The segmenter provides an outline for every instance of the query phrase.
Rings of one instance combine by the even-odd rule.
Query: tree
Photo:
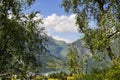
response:
[[[67,67],[69,71],[70,69],[70,72],[74,74],[79,73],[80,65],[79,67],[79,62],[78,53],[76,49],[72,50],[74,49],[69,49],[69,51],[67,55]]]
[[[100,51],[107,51],[107,53],[111,60],[115,60],[113,59],[116,58],[115,54],[113,52],[111,47],[111,43],[115,38],[119,38],[118,35],[120,35],[120,0],[63,0],[62,6],[64,6],[66,12],[67,10],[67,12],[71,11],[76,14],[76,23],[79,28],[79,32],[84,34],[84,40],[89,47],[92,53],[97,50]],[[97,25],[94,25],[90,26],[90,22],[92,21]]]
[[[36,18],[38,14],[38,12],[34,12],[27,15],[25,15],[22,11],[24,8],[30,6],[36,0],[0,0],[0,66],[0,73],[1,75],[4,74],[11,76],[13,74],[19,75],[19,74],[23,75],[26,74],[27,71],[35,70],[36,67],[40,67],[40,64],[37,57],[40,53],[44,53],[45,49],[45,35],[44,28],[42,27],[40,27],[37,25],[41,23],[41,19]]]

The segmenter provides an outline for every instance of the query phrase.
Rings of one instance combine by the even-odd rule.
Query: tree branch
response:
[[[108,35],[108,38],[111,38],[112,37],[119,32],[120,32],[120,30],[118,30],[116,31],[110,35]]]

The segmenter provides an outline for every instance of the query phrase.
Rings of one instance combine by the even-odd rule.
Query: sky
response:
[[[39,13],[38,17],[42,17],[43,19],[43,23],[45,23],[41,26],[44,26],[48,35],[53,37],[53,38],[58,40],[62,40],[68,43],[70,43],[74,41],[75,41],[80,38],[80,33],[79,33],[75,24],[75,14],[67,13],[64,11],[64,8],[61,8],[60,4],[62,3],[62,0],[36,0],[35,3],[25,12],[36,11],[40,11],[40,15]]]

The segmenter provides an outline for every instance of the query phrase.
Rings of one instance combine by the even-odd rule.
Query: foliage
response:
[[[97,70],[94,72],[92,72],[88,74],[73,74],[73,75],[63,72],[50,74],[49,77],[46,77],[44,76],[45,77],[39,76],[39,78],[37,76],[38,79],[42,79],[55,80],[119,80],[120,78],[119,74],[120,76],[120,65],[116,65],[118,66],[113,66],[110,68],[103,69],[101,70]]]
[[[51,74],[50,73],[49,78],[52,78],[60,80],[66,80],[67,76],[67,73],[66,73],[62,71],[58,73],[55,73]]]
[[[27,15],[26,15],[21,11],[25,8],[24,7],[30,6],[34,1],[35,0],[0,0],[0,65],[1,63],[0,70],[0,74],[4,74],[7,78],[7,75],[9,75],[8,77],[12,76],[12,74],[15,74],[20,76],[25,77],[27,73],[31,71],[35,71],[37,67],[40,67],[40,63],[38,60],[37,55],[39,55],[39,53],[43,53],[45,50],[45,37],[44,28],[38,26],[39,23],[41,23],[41,19],[38,19],[37,16],[40,13],[34,12]]]
[[[97,50],[101,51],[105,51],[106,50],[111,60],[114,60],[115,56],[116,57],[111,48],[111,43],[115,38],[119,38],[118,35],[120,35],[120,17],[119,19],[120,13],[120,0],[63,0],[62,6],[64,6],[66,12],[67,10],[67,12],[71,11],[76,14],[76,24],[78,25],[79,29],[80,32],[84,34],[84,39],[85,41],[92,53]],[[94,25],[90,26],[91,21],[95,22],[94,23]]]
[[[79,58],[78,57],[78,53],[76,49],[69,49],[69,51],[67,55],[67,67],[69,71],[70,69],[70,72],[74,74],[75,73],[79,73],[80,69]]]
[[[120,73],[120,66],[119,69],[118,66],[117,66],[113,66],[112,68],[108,69],[101,70],[100,72],[96,73],[94,73],[86,75],[86,77],[82,80],[97,80],[95,79],[99,80],[97,79],[102,80],[106,80],[104,79],[109,80],[116,80],[120,79],[120,75],[119,77]],[[116,67],[117,67],[118,68],[114,68]]]
[[[83,54],[79,53],[78,48],[75,48],[75,46],[70,46],[73,48],[69,48],[69,51],[67,55],[67,66],[66,66],[68,70],[69,72],[70,70],[70,73],[74,74],[78,74],[83,73],[87,74],[89,72],[88,68],[89,70],[89,65],[88,65],[91,58],[90,54],[86,53],[81,53]]]
[[[44,80],[42,79],[47,80],[47,77],[40,75],[36,75],[35,78],[32,79],[37,80]]]

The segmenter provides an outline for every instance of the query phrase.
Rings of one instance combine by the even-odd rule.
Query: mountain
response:
[[[48,51],[51,55],[55,55],[54,56],[63,60],[65,60],[68,50],[68,44],[66,42],[58,40],[53,39],[55,38],[49,37],[48,38],[47,44],[48,46]]]
[[[90,50],[86,47],[88,46],[84,44],[86,43],[81,39],[79,39],[73,42],[74,43],[69,44],[71,47],[76,48],[79,54],[86,54],[91,55]]]
[[[43,68],[45,68],[41,70],[46,71],[44,70],[48,71],[52,71],[59,70],[64,68],[66,64],[66,59],[67,61],[66,57],[68,52],[68,48],[74,48],[72,49],[76,48],[78,52],[79,60],[82,62],[83,68],[87,68],[87,72],[89,72],[94,68],[102,68],[107,66],[107,64],[110,64],[110,60],[108,56],[109,55],[104,54],[107,52],[101,52],[97,51],[94,53],[95,55],[94,57],[91,52],[87,47],[88,46],[84,44],[86,43],[81,39],[79,39],[73,42],[74,43],[69,43],[69,44],[63,41],[57,40],[53,39],[55,38],[49,37],[48,36],[47,45],[47,49],[48,47],[47,51],[48,49],[47,53],[43,54],[40,55],[40,60],[43,65]],[[85,63],[86,64],[87,61],[87,67],[86,67]]]
[[[67,43],[63,41],[55,40],[54,38],[50,37],[47,38],[47,44],[46,42],[47,46],[47,52],[43,54],[38,55],[40,56],[39,60],[42,65],[42,70],[41,68],[40,72],[44,72],[42,73],[52,71],[59,70],[63,69],[65,66],[66,61],[66,57],[68,49],[67,50],[68,44]]]
[[[64,68],[66,64],[66,59],[67,61],[66,57],[68,52],[68,48],[70,48],[70,47],[74,49],[75,48],[77,49],[79,56],[79,60],[82,62],[83,68],[86,68],[88,73],[89,72],[94,68],[98,68],[107,66],[105,65],[108,64],[109,60],[108,56],[103,53],[99,52],[95,52],[99,54],[94,57],[98,57],[95,59],[92,55],[92,54],[85,44],[83,40],[81,39],[79,39],[72,43],[69,43],[69,44],[63,41],[57,40],[53,39],[55,38],[49,37],[48,36],[47,45],[47,53],[43,54],[40,55],[40,60],[42,64],[43,68],[40,70],[43,72],[45,72],[59,70],[64,69]],[[87,62],[87,68],[85,64],[85,63]],[[104,55],[106,56],[104,59]]]
[[[80,40],[77,40],[74,42],[68,45],[72,45],[71,46],[73,49],[76,48],[78,52],[79,58],[82,63],[83,67],[84,68],[87,68],[87,72],[89,72],[93,69],[97,69],[95,68],[99,69],[107,67],[107,65],[111,63],[110,59],[107,54],[104,54],[107,52],[103,52],[97,51],[93,54],[96,54],[93,56],[90,50],[82,39],[78,39]],[[87,67],[86,67],[86,63],[87,63]]]
[[[64,61],[63,60],[52,55],[47,53],[43,54],[40,54],[40,56],[39,60],[42,65],[42,69],[41,67],[40,72],[46,72],[58,70],[63,69],[63,68],[65,65],[64,66]]]
[[[48,52],[47,52],[45,56],[45,54],[41,55],[41,60],[43,65],[44,63],[44,67],[45,69],[42,70],[46,70],[46,67],[48,70],[48,68],[52,68],[52,70],[57,68],[60,69],[64,68],[66,64],[66,59],[67,61],[66,57],[68,52],[68,48],[72,47],[73,48],[77,48],[79,55],[81,59],[81,60],[86,58],[85,57],[86,54],[91,55],[90,51],[88,50],[90,49],[85,48],[84,45],[84,41],[82,40],[78,40],[72,43],[69,43],[69,44],[63,41],[57,40],[53,39],[55,38],[49,37],[47,39],[47,48]],[[90,60],[89,64],[92,65],[90,59],[89,62]]]

